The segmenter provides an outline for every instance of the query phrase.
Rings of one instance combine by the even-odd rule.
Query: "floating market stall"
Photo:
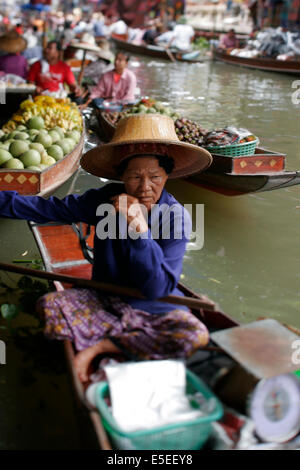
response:
[[[227,128],[209,132],[197,123],[182,117],[169,108],[151,98],[147,98],[132,106],[121,111],[110,112],[101,110],[96,111],[99,124],[107,140],[113,137],[115,126],[121,118],[129,113],[159,113],[166,114],[173,118],[177,135],[180,140],[201,146],[209,150],[213,157],[213,162],[209,169],[201,173],[188,177],[187,181],[194,185],[204,187],[218,193],[230,196],[256,192],[268,191],[300,184],[300,171],[285,171],[285,165],[286,155],[258,147],[259,139],[245,129]]]
[[[15,190],[24,195],[44,195],[52,192],[69,178],[79,166],[79,161],[82,153],[84,142],[84,128],[81,115],[76,105],[67,99],[56,99],[45,96],[37,96],[33,101],[27,100],[22,103],[19,110],[2,128],[0,132],[0,190]]]

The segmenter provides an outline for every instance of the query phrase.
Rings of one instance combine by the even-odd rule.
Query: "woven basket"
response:
[[[247,142],[238,144],[234,144],[225,146],[220,146],[206,147],[206,148],[210,153],[214,154],[218,154],[226,156],[233,156],[231,157],[242,156],[252,155],[255,153],[255,149],[259,142],[259,138],[255,138],[257,139],[249,142]]]

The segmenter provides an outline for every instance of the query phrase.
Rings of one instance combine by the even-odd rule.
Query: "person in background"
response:
[[[108,48],[107,50],[103,48],[97,53],[97,60],[96,60],[85,67],[84,72],[84,80],[89,84],[96,85],[103,74],[109,71],[114,69],[113,60],[113,55]]]
[[[0,48],[4,53],[4,55],[0,56],[0,71],[1,71],[7,74],[13,74],[22,77],[24,80],[27,76],[28,66],[26,58],[20,54],[26,49],[27,45],[26,40],[22,37],[15,31],[12,30],[8,33],[0,38]]]
[[[118,52],[115,59],[115,65],[114,69],[104,74],[97,85],[93,89],[88,100],[85,104],[81,105],[81,109],[83,109],[89,105],[93,101],[96,106],[101,104],[104,99],[119,100],[133,101],[136,87],[136,77],[134,73],[128,69],[129,55],[123,52]]]
[[[219,42],[218,47],[219,49],[226,50],[231,50],[239,47],[239,42],[236,36],[235,31],[234,29],[230,29],[226,34],[222,36]]]
[[[95,37],[106,37],[108,33],[108,29],[106,25],[105,24],[105,19],[102,13],[100,12],[93,14],[93,22],[92,20],[93,26],[93,32]]]
[[[79,94],[80,91],[70,67],[59,59],[60,56],[61,46],[57,41],[50,41],[47,46],[44,52],[44,58],[41,60],[34,63],[31,67],[28,74],[28,81],[35,84],[37,94],[41,94],[45,92],[56,93],[63,92],[64,84],[68,85],[72,93]]]
[[[191,48],[192,40],[195,34],[195,32],[192,26],[187,24],[185,18],[181,17],[178,21],[173,30],[173,37],[169,45],[171,45],[179,51],[189,51]]]
[[[15,30],[19,35],[23,35],[24,34],[24,30],[21,23],[17,23],[15,29]]]
[[[42,47],[39,43],[38,31],[36,26],[33,26],[32,31],[32,32],[28,31],[24,36],[27,42],[27,47],[23,53],[22,55],[24,56],[30,65],[36,61],[42,59],[43,55],[43,51]]]

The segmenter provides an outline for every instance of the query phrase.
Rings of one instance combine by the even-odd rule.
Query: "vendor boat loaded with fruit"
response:
[[[57,99],[46,96],[37,96],[34,101],[28,100],[21,103],[20,108],[2,128],[0,132],[0,190],[14,190],[24,195],[45,195],[52,192],[69,178],[79,166],[79,161],[82,153],[84,142],[84,127],[81,115],[76,105],[67,99]]]
[[[115,126],[122,117],[133,114],[152,113],[165,114],[173,118],[177,135],[180,141],[187,142],[206,148],[212,155],[213,159],[212,163],[206,171],[188,177],[187,182],[226,195],[240,195],[248,193],[267,191],[284,188],[300,184],[300,171],[284,171],[286,155],[260,147],[258,147],[259,139],[246,130],[229,127],[220,130],[208,131],[198,124],[185,117],[180,117],[176,112],[153,99],[148,98],[142,100],[134,106],[126,106],[121,112],[108,112],[104,107],[96,111],[99,124],[105,137],[109,141],[114,135]]]

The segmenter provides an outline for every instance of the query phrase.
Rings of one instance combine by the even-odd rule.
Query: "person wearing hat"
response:
[[[95,86],[99,81],[99,80],[103,74],[114,69],[113,60],[113,54],[109,50],[105,50],[101,48],[97,54],[97,59],[89,64],[85,67],[84,72],[83,83],[86,82],[91,85]]]
[[[27,76],[27,71],[28,67],[26,58],[20,54],[26,49],[27,45],[26,40],[22,37],[15,31],[11,31],[0,38],[0,50],[4,51],[6,54],[0,56],[0,71],[4,72],[7,74],[12,74],[17,75],[25,79]]]
[[[156,300],[170,294],[183,295],[176,287],[181,275],[183,259],[191,227],[190,217],[186,211],[164,187],[168,178],[184,177],[205,170],[212,161],[210,153],[200,147],[179,141],[176,134],[173,120],[167,116],[147,114],[125,117],[119,121],[112,142],[88,151],[81,159],[81,167],[91,174],[117,181],[110,183],[99,189],[90,189],[82,195],[69,195],[61,200],[53,196],[47,199],[35,196],[20,196],[14,191],[0,191],[0,216],[31,220],[41,224],[53,221],[68,223],[81,221],[95,226],[93,279],[138,289],[144,298],[116,297],[87,289],[76,288],[47,294],[39,299],[37,309],[46,319],[45,333],[49,338],[70,339],[78,352],[75,359],[75,366],[81,381],[87,381],[89,365],[98,354],[123,353],[126,358],[145,359],[186,358],[207,343],[209,335],[206,327],[185,307],[162,302]]]

